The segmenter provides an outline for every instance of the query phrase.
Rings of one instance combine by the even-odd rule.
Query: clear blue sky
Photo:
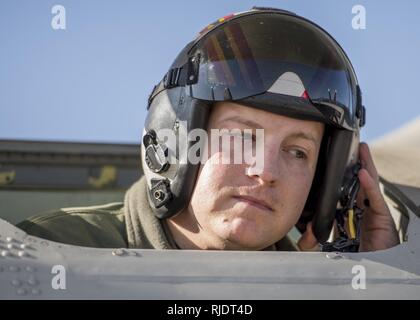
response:
[[[153,85],[159,81],[179,51],[207,24],[227,14],[248,9],[254,5],[271,6],[293,11],[318,23],[333,35],[347,52],[354,65],[363,91],[364,103],[367,109],[368,121],[362,136],[365,140],[370,141],[399,126],[420,114],[419,92],[420,48],[420,0],[359,0],[355,1],[316,0],[260,1],[236,0],[182,1],[88,0],[0,0],[0,139],[33,139],[66,141],[139,142],[145,116],[147,97]],[[51,26],[51,8],[58,3],[66,8],[66,30],[53,30]],[[366,30],[352,29],[352,6],[362,4],[366,9]]]

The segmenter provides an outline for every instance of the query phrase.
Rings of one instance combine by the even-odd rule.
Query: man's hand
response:
[[[359,208],[364,208],[364,211],[361,226],[361,242],[359,251],[371,251],[385,249],[392,247],[399,244],[398,234],[392,217],[388,207],[381,193],[379,185],[379,177],[372,158],[368,145],[365,143],[361,143],[359,149],[359,156],[363,168],[359,171],[360,189],[357,199],[357,204]],[[310,222],[298,243],[299,248],[303,251],[314,251],[318,249],[318,243],[313,233]]]
[[[392,217],[388,207],[381,193],[379,185],[379,177],[372,158],[368,145],[365,143],[361,143],[359,149],[359,156],[363,168],[359,171],[360,189],[357,199],[357,205],[361,208],[365,208],[361,225],[361,238],[360,251],[371,251],[385,249],[392,247],[399,244],[398,234]]]

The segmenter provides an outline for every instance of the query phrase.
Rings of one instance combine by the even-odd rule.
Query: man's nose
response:
[[[279,146],[276,144],[265,144],[264,146],[263,159],[257,160],[254,166],[247,167],[247,175],[253,178],[257,179],[262,183],[271,185],[275,185],[281,176],[283,164],[280,158],[279,153]]]

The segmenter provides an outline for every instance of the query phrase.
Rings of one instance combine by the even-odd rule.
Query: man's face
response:
[[[258,129],[264,129],[264,157],[263,168],[256,173],[249,169],[249,164],[222,164],[222,150],[213,150],[209,155],[208,160],[201,165],[193,194],[189,206],[184,212],[169,220],[170,230],[183,235],[175,237],[180,247],[207,249],[260,250],[273,244],[285,236],[297,221],[304,207],[315,172],[319,150],[325,126],[318,122],[298,120],[228,102],[214,104],[209,120],[208,133],[212,129],[252,129],[254,133]]]

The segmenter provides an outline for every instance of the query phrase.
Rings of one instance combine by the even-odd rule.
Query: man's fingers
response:
[[[372,156],[369,148],[367,144],[365,143],[360,143],[359,150],[359,156],[362,163],[362,168],[364,168],[369,172],[370,176],[378,182],[379,182],[379,178],[377,170],[374,164]]]
[[[359,179],[366,198],[369,199],[370,205],[371,207],[377,209],[374,211],[379,211],[386,205],[382,196],[381,193],[378,182],[374,179],[366,169],[361,169],[359,172]],[[364,201],[364,199],[357,199],[360,201]]]
[[[358,194],[356,200],[357,206],[360,208],[364,208],[365,206],[365,200],[367,197],[363,189],[361,189]]]

